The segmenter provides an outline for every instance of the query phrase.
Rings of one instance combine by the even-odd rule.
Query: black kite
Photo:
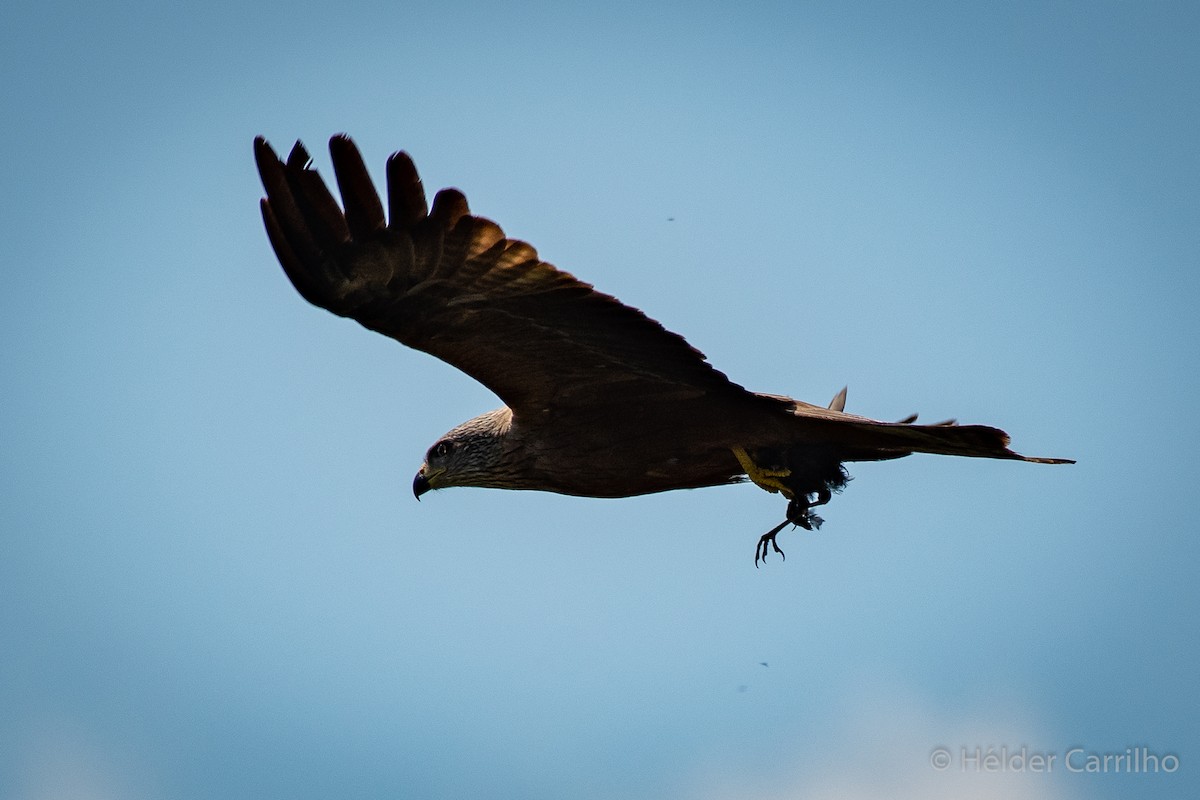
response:
[[[456,426],[430,448],[412,486],[416,495],[450,485],[538,490],[608,498],[750,481],[788,498],[787,519],[759,539],[755,564],[772,548],[782,554],[774,538],[788,522],[812,530],[823,520],[811,511],[847,484],[846,462],[887,460],[917,452],[1052,463],[1069,460],[1025,457],[1008,449],[1009,436],[999,429],[977,425],[889,423],[844,413],[845,389],[826,407],[746,390],[709,365],[702,354],[648,316],[541,260],[531,245],[507,237],[495,223],[470,213],[464,194],[452,188],[438,192],[430,209],[412,159],[401,151],[387,160],[388,218],[357,148],[348,136],[338,135],[329,144],[344,209],[339,207],[298,141],[284,163],[260,136],[254,154],[267,195],[260,204],[269,239],[288,277],[305,300],[454,365],[492,390],[507,406]]]

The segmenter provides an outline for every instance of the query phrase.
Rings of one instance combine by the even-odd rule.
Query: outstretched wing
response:
[[[464,194],[451,188],[438,192],[430,209],[412,159],[401,151],[387,160],[388,220],[360,154],[350,137],[339,135],[329,141],[333,165],[344,208],[338,206],[298,141],[284,163],[261,136],[255,140],[255,156],[266,194],[260,205],[270,241],[287,275],[301,295],[310,302],[452,364],[488,387],[519,415],[549,408],[589,408],[618,400],[627,408],[653,402],[676,401],[713,392],[755,397],[709,365],[701,353],[642,313],[539,259],[532,245],[508,238],[495,222],[470,214]]]

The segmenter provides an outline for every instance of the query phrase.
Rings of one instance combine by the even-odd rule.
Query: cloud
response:
[[[685,796],[699,800],[900,800],[958,800],[967,796],[979,800],[1069,800],[1078,796],[1064,780],[1063,747],[1053,742],[1034,714],[1008,701],[997,701],[986,707],[943,712],[903,690],[872,688],[847,703],[839,719],[827,721],[826,746],[813,747],[811,740],[795,743],[796,760],[780,770],[777,758],[765,757],[754,774],[746,775],[745,770],[704,773]],[[1031,761],[1030,755],[1056,753],[1053,763]],[[990,747],[997,760],[984,761]]]
[[[123,745],[75,720],[58,717],[41,719],[27,727],[23,734],[18,733],[15,752],[8,755],[16,758],[16,790],[13,800],[134,800],[156,796],[150,789],[143,770],[139,769]]]

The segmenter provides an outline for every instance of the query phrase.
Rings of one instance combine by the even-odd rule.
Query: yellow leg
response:
[[[767,491],[774,493],[778,492],[791,499],[794,493],[778,479],[790,476],[792,472],[788,469],[775,469],[763,468],[754,463],[744,448],[734,446],[731,450],[750,479],[757,485]]]

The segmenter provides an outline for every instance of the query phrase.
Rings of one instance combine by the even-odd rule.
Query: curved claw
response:
[[[811,507],[825,504],[831,499],[832,493],[827,487],[811,493],[817,495],[811,503],[806,496],[790,499],[787,509],[787,519],[760,537],[755,554],[755,565],[758,569],[760,561],[765,563],[770,548],[780,555],[782,560],[786,560],[786,556],[776,541],[777,534],[788,524],[798,526],[810,531],[818,530],[824,521],[821,517],[812,512]]]
[[[778,545],[776,539],[777,534],[787,525],[792,521],[790,520],[785,520],[762,536],[756,546],[755,565],[757,569],[761,560],[764,564],[768,553],[768,544],[777,553],[781,555],[781,560],[786,560],[786,555]]]

